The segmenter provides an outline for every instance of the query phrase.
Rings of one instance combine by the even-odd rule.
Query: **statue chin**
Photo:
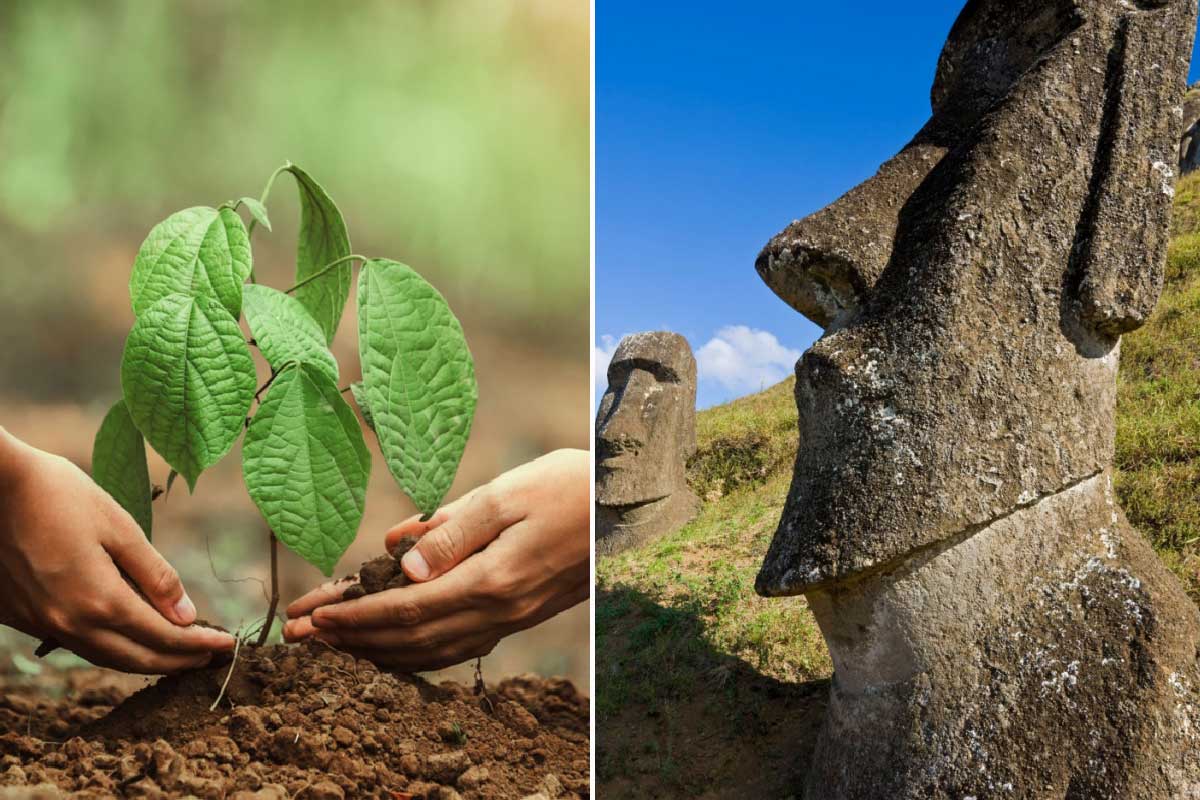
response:
[[[669,498],[669,494],[659,494],[649,497],[639,497],[635,498],[614,496],[603,496],[598,490],[597,495],[597,504],[606,508],[610,508],[626,516],[632,521],[636,518],[643,520],[665,501]]]
[[[675,490],[671,486],[648,486],[641,482],[635,486],[628,485],[631,481],[622,481],[613,476],[613,480],[607,480],[605,475],[596,480],[596,504],[610,507],[635,508],[654,503],[668,497]]]
[[[667,497],[677,490],[677,486],[686,483],[681,474],[683,467],[673,465],[660,458],[652,458],[652,453],[642,453],[636,458],[626,455],[621,456],[619,466],[609,466],[602,461],[596,465],[596,502],[605,506],[616,507],[633,507],[656,502]]]
[[[669,495],[629,504],[610,504],[607,500],[601,501],[599,493],[595,509],[596,527],[596,551],[598,556],[614,554],[659,538],[681,527],[697,515],[699,508],[699,499],[685,485]]]
[[[598,555],[609,555],[653,541],[678,529],[695,517],[699,509],[699,500],[687,485],[680,466],[672,469],[665,465],[655,465],[649,468],[639,463],[636,472],[623,469],[601,474],[596,483],[596,550]]]

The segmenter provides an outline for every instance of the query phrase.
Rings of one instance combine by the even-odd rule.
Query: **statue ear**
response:
[[[1183,21],[1162,19],[1174,12],[1142,12],[1128,13],[1119,28],[1106,80],[1105,107],[1096,152],[1091,192],[1078,227],[1070,274],[1074,287],[1074,307],[1081,323],[1096,334],[1114,338],[1144,325],[1161,294],[1169,233],[1180,127],[1176,109],[1183,86],[1165,85],[1158,77],[1162,70],[1161,60],[1182,56],[1155,48],[1155,27]]]

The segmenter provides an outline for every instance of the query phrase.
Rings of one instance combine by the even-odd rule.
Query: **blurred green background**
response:
[[[400,2],[233,2],[229,0],[8,0],[0,5],[0,230],[0,423],[35,445],[67,455],[86,468],[98,419],[119,393],[119,356],[132,319],[126,287],[135,252],[151,226],[176,209],[258,195],[272,170],[287,159],[302,166],[329,190],[346,216],[354,251],[408,262],[441,289],[463,321],[479,372],[481,402],[473,434],[451,498],[544,451],[565,446],[587,448],[590,439],[589,326],[589,10],[584,0]],[[210,614],[229,626],[261,610],[262,525],[244,493],[237,450],[201,479],[193,498],[178,490],[156,512],[156,544],[177,564]],[[587,612],[579,609],[496,651],[494,672],[532,670],[567,674],[587,689]],[[254,257],[259,280],[282,289],[291,283],[298,209],[292,181],[278,180],[268,204],[275,231],[254,233]],[[384,529],[413,510],[389,479],[377,451],[368,508],[357,546],[339,565],[339,575],[377,552]],[[354,324],[344,321],[334,348],[349,378],[356,371]],[[287,589],[298,593],[320,576],[295,559],[286,561]],[[152,457],[152,476],[161,483],[166,467]]]

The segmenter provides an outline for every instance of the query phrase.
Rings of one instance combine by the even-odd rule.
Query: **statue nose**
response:
[[[653,377],[641,370],[633,370],[627,378],[617,401],[608,415],[601,424],[597,433],[598,443],[611,453],[638,449],[643,445],[647,435],[646,414],[646,402],[655,382]]]
[[[646,432],[640,401],[636,404],[622,402],[613,411],[602,425],[598,437],[599,442],[612,450],[624,450],[640,448],[644,441]]]
[[[762,279],[779,295],[808,318],[823,328],[828,328],[839,315],[859,304],[859,296],[864,288],[859,277],[862,269],[844,245],[850,238],[847,234],[837,232],[827,214],[792,223],[785,233],[773,239],[757,258],[755,268]]]
[[[760,277],[783,300],[822,328],[828,328],[838,317],[862,304],[890,259],[902,207],[947,152],[946,148],[920,136],[881,168],[877,175],[848,192],[827,208],[793,223],[771,240],[758,256],[755,267]]]

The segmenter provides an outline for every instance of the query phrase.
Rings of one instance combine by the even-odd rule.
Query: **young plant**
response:
[[[460,324],[441,294],[409,267],[396,261],[353,255],[343,217],[325,190],[303,170],[288,162],[271,176],[261,197],[179,211],[154,227],[137,253],[129,286],[135,322],[125,346],[121,367],[122,398],[109,412],[95,437],[93,477],[151,534],[151,503],[158,490],[149,482],[145,441],[170,465],[167,489],[179,474],[192,492],[201,473],[222,459],[245,431],[242,466],[246,489],[269,526],[272,594],[259,642],[267,640],[278,602],[276,539],[328,575],[355,537],[363,512],[371,461],[358,420],[345,397],[350,393],[376,436],[390,473],[423,514],[430,515],[439,507],[458,469],[478,401],[473,361]],[[296,180],[301,211],[294,286],[283,292],[255,282],[250,239],[257,224],[271,231],[266,205],[275,179],[285,171]],[[354,262],[358,262],[357,303],[361,382],[339,388],[340,368],[330,349],[352,286]],[[270,377],[258,387],[252,345],[270,367]],[[238,321],[244,317],[252,338],[247,342]],[[251,216],[248,227],[237,212],[243,206]]]

